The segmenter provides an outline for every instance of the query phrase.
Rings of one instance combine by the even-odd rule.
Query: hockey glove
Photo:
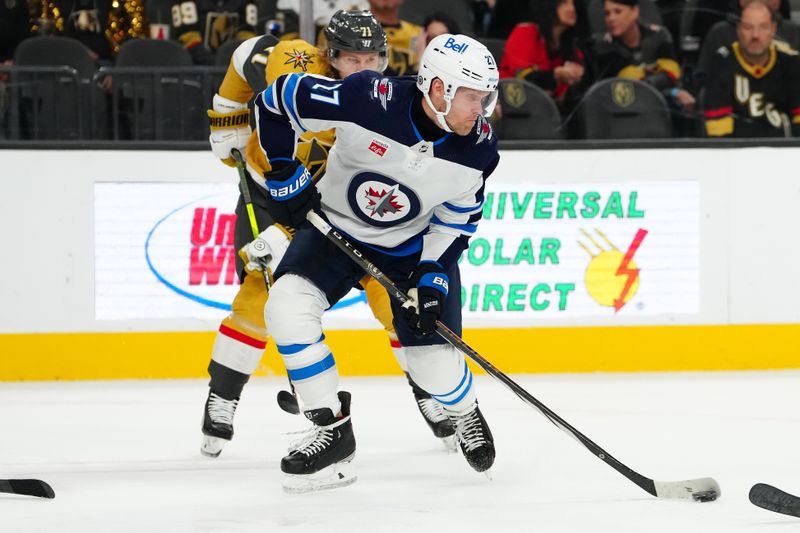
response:
[[[294,160],[281,168],[265,173],[266,183],[269,193],[267,200],[267,207],[274,220],[280,224],[292,228],[296,228],[306,223],[306,216],[309,211],[320,208],[321,197],[308,171],[299,161]]]
[[[278,225],[272,225],[259,234],[257,238],[243,247],[239,252],[239,254],[245,264],[245,269],[249,272],[259,271],[263,272],[270,271],[274,272],[281,260],[288,246],[290,241],[287,233],[280,229]]]
[[[228,166],[235,166],[235,162],[230,155],[232,148],[244,152],[251,134],[251,129],[249,125],[249,111],[246,104],[224,98],[216,94],[213,100],[213,108],[207,111],[210,122],[210,132],[209,140],[213,154]]]
[[[411,288],[408,293],[409,301],[402,305],[405,309],[404,319],[409,326],[416,334],[424,336],[433,334],[436,330],[436,321],[441,318],[444,310],[444,304],[448,291],[448,277],[439,263],[432,261],[424,261],[419,263],[410,276],[410,284]]]

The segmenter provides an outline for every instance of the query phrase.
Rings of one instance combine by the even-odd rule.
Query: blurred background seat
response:
[[[505,140],[560,139],[564,137],[559,110],[551,97],[536,85],[523,80],[507,79],[499,81],[499,101],[502,107],[502,118],[496,121],[495,126],[499,138]]]
[[[144,39],[136,39],[122,43],[115,67],[110,70],[116,94],[114,99],[115,137],[126,139],[145,140],[201,140],[207,136],[207,122],[205,111],[210,105],[203,91],[203,67],[194,67],[190,53],[177,43],[172,41]]]
[[[18,139],[84,139],[90,136],[90,89],[91,80],[97,68],[88,48],[78,41],[67,37],[30,37],[19,44],[14,53],[14,64],[21,69],[13,71],[11,87],[15,90],[18,104],[12,111],[11,123]]]
[[[483,43],[492,54],[497,64],[499,65],[504,52],[506,40],[502,39],[487,38],[483,38],[479,41]]]
[[[668,105],[661,93],[646,83],[628,79],[612,78],[599,82],[591,87],[578,107],[578,121],[583,137],[587,139],[627,139],[650,138],[667,138],[672,136],[672,123]]]
[[[445,13],[454,19],[463,34],[472,35],[474,23],[472,18],[471,1],[467,0],[405,0],[400,10],[400,18],[407,21],[421,26],[426,18],[430,15],[437,12]]]
[[[234,52],[243,41],[241,40],[229,40],[224,43],[216,50],[214,63],[216,66],[227,67],[229,64],[232,56]]]

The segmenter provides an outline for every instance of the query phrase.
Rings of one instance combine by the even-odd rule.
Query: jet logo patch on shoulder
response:
[[[476,130],[478,134],[478,138],[475,144],[479,144],[485,140],[491,140],[493,135],[493,131],[491,126],[486,118],[482,116],[479,116],[476,122]]]
[[[377,79],[373,81],[372,95],[373,99],[378,100],[385,111],[387,108],[387,103],[391,100],[393,93],[393,83],[387,78],[383,78],[379,80]]]
[[[301,70],[307,73],[308,65],[313,64],[313,60],[307,51],[294,49],[290,52],[285,52],[283,53],[289,57],[284,64],[287,65],[292,64],[292,68]]]

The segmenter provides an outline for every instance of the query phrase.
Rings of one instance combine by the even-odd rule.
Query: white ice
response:
[[[447,455],[422,422],[403,378],[342,378],[342,388],[353,392],[353,418],[358,444],[355,466],[360,480],[350,487],[304,495],[283,494],[278,463],[290,438],[282,433],[305,428],[305,420],[280,412],[273,398],[286,381],[276,378],[255,378],[247,387],[236,416],[236,436],[217,460],[201,458],[199,425],[207,388],[205,380],[91,382],[0,383],[0,478],[40,478],[50,483],[57,494],[54,501],[0,494],[0,532],[34,532],[258,532],[283,531],[366,532],[532,531],[541,532],[663,532],[800,531],[800,520],[753,507],[746,498],[752,483],[767,482],[800,494],[800,371],[769,372],[558,375],[513,376],[531,393],[622,462],[646,476],[663,481],[712,476],[721,484],[722,498],[714,503],[656,500],[606,465],[487,375],[476,378],[481,407],[494,433],[497,449],[492,481],[472,471],[460,455]]]

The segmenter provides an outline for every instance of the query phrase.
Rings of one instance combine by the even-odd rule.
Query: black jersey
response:
[[[795,136],[800,135],[800,58],[796,51],[771,44],[769,60],[765,66],[750,65],[741,54],[738,41],[729,47],[721,47],[711,60],[704,99],[706,131],[709,136],[760,137],[776,137],[791,136],[793,129]]]
[[[639,25],[641,37],[639,47],[629,48],[621,40],[614,38],[608,33],[595,38],[592,53],[595,72],[598,79],[621,77],[645,81],[660,90],[676,86],[680,76],[680,68],[677,62],[671,37],[665,29],[656,25]]]
[[[259,16],[257,0],[170,0],[170,15],[171,37],[181,41],[187,49],[201,45],[206,50],[212,52],[227,41],[235,39],[243,40],[256,35]]]

